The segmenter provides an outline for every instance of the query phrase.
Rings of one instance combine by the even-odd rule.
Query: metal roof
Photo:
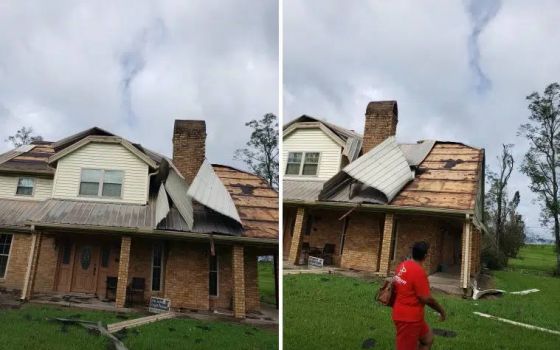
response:
[[[45,203],[40,201],[5,199],[0,199],[0,226],[7,227],[24,227],[29,218],[37,212]]]
[[[381,192],[386,195],[388,201],[392,200],[407,183],[414,179],[414,173],[411,169],[404,154],[401,150],[396,142],[395,137],[390,137],[350,164],[343,169],[344,172],[353,178]]]
[[[310,201],[314,201],[318,199],[319,195],[323,188],[324,182],[320,181],[289,180],[283,180],[283,196],[284,200],[293,200]]]
[[[165,182],[165,188],[167,192],[171,198],[177,209],[185,221],[187,226],[188,230],[192,229],[194,220],[192,202],[191,198],[187,195],[189,188],[185,180],[173,169],[169,169],[169,173],[167,178]]]
[[[410,166],[417,167],[428,155],[432,149],[436,142],[435,140],[424,140],[414,144],[398,144],[405,157]]]
[[[216,174],[210,164],[205,160],[202,164],[189,189],[188,190],[187,195],[199,202],[212,209],[240,223],[242,223],[234,203],[229,193],[220,179]]]

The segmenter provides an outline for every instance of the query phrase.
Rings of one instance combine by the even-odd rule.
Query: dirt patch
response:
[[[20,308],[22,304],[20,300],[19,299],[19,293],[15,292],[11,292],[4,291],[0,292],[0,310],[3,309],[18,309]]]
[[[375,347],[376,343],[376,342],[373,338],[369,338],[365,340],[364,340],[362,344],[362,349],[370,349]]]

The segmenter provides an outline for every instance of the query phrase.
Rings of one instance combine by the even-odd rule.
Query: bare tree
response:
[[[560,85],[555,82],[546,87],[542,95],[536,92],[528,96],[530,114],[528,123],[521,125],[518,133],[525,136],[530,141],[530,147],[525,156],[520,170],[530,178],[530,189],[538,195],[542,207],[541,216],[542,223],[546,225],[553,221],[553,227],[556,246],[557,258],[556,274],[560,274],[560,217],[559,196],[558,175],[560,144]]]
[[[488,177],[490,184],[489,199],[495,202],[496,208],[496,212],[494,216],[494,221],[496,248],[500,249],[504,233],[504,223],[506,215],[506,210],[503,209],[507,204],[506,188],[514,167],[514,159],[511,153],[512,144],[502,144],[502,153],[497,158],[499,162],[499,172],[495,172],[489,171]]]
[[[253,129],[250,139],[246,144],[248,147],[236,150],[234,159],[241,160],[246,163],[253,172],[267,180],[272,187],[277,188],[279,183],[278,173],[279,169],[278,160],[278,119],[273,113],[266,113],[261,120],[253,120],[245,124]]]
[[[11,142],[14,147],[18,147],[29,144],[35,141],[41,141],[43,140],[42,136],[38,135],[33,135],[33,130],[31,127],[27,127],[23,126],[18,130],[15,135],[9,136],[4,142]]]

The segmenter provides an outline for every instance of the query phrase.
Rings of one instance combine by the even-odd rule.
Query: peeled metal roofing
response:
[[[414,179],[414,173],[411,169],[404,154],[396,142],[395,137],[390,137],[344,168],[343,171],[353,178],[369,186],[382,192],[387,197],[388,201],[392,200],[407,183]]]
[[[324,182],[320,181],[310,181],[288,180],[283,180],[283,200],[290,200],[313,201],[318,200],[319,194],[323,188]]]
[[[192,202],[191,198],[187,195],[189,188],[184,179],[182,179],[178,173],[172,168],[168,170],[169,172],[168,176],[165,182],[165,188],[167,192],[175,204],[180,214],[181,214],[187,225],[188,230],[192,229],[194,220],[193,213],[193,209]]]
[[[161,184],[159,188],[156,201],[155,224],[156,227],[162,220],[166,218],[170,210],[170,208],[166,190],[165,189],[165,185]]]
[[[435,140],[426,140],[413,144],[398,144],[405,157],[410,166],[417,167],[428,155],[434,146],[436,142]]]
[[[189,189],[187,194],[200,203],[236,221],[241,224],[242,222],[240,218],[236,207],[228,191],[209,163],[205,160],[202,164]]]

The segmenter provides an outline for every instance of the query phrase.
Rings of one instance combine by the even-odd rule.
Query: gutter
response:
[[[456,216],[464,217],[466,215],[470,215],[474,214],[474,210],[463,210],[457,209],[435,208],[417,207],[407,206],[399,206],[383,204],[370,204],[362,203],[340,202],[316,201],[283,200],[283,204],[288,205],[311,206],[326,208],[337,209],[354,208],[358,204],[360,204],[360,209],[370,211],[404,213],[417,213],[432,214]]]
[[[208,241],[211,234],[214,241],[225,243],[243,243],[248,245],[265,246],[277,246],[280,242],[276,239],[247,237],[219,235],[208,233],[183,232],[162,230],[156,230],[149,228],[132,228],[104,226],[90,226],[66,224],[27,223],[35,226],[36,231],[40,229],[90,233],[93,231],[97,232],[101,231],[114,234],[125,234],[133,236],[156,238],[163,238],[180,239],[200,241]]]

